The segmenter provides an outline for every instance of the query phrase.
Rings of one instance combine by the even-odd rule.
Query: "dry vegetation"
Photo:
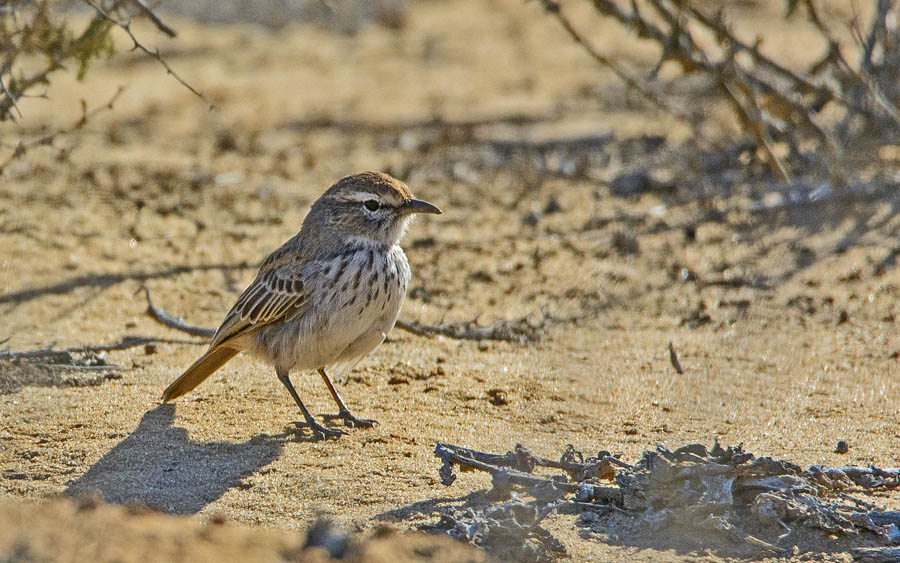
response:
[[[627,521],[624,503],[527,516],[514,503],[487,514],[497,502],[479,474],[459,473],[449,490],[433,452],[438,441],[484,452],[505,452],[520,442],[538,458],[586,451],[579,463],[616,465],[627,476],[648,449],[703,468],[723,466],[720,450],[675,450],[683,444],[717,442],[790,462],[774,479],[811,479],[796,466],[897,466],[897,298],[900,293],[896,104],[896,6],[891,2],[787,2],[734,1],[719,15],[711,2],[452,2],[384,3],[357,19],[302,2],[283,3],[300,21],[277,20],[261,8],[252,25],[209,5],[199,23],[162,8],[157,24],[135,2],[97,3],[54,23],[55,42],[15,33],[1,75],[0,310],[0,557],[13,560],[160,556],[159,537],[172,541],[171,560],[324,559],[327,547],[303,550],[307,525],[323,512],[356,533],[348,557],[364,560],[480,559],[485,553],[429,536],[396,534],[389,530],[442,529],[483,546],[486,521],[512,518],[523,545],[536,542],[578,560],[719,561],[736,555],[770,561],[791,552],[815,560],[848,561],[850,549],[891,545],[891,530],[803,527],[794,502],[817,496],[790,490],[772,506],[779,518],[739,520],[757,502],[743,491],[723,522],[763,543]],[[405,243],[414,274],[403,326],[344,382],[342,394],[360,415],[377,419],[381,425],[321,444],[291,431],[295,407],[271,372],[249,359],[238,359],[177,405],[158,405],[159,393],[196,355],[203,342],[162,325],[213,327],[250,278],[258,260],[297,230],[311,201],[337,177],[364,168],[396,174],[446,214],[414,224]],[[872,488],[850,480],[827,501],[874,510],[898,508],[889,479]],[[299,388],[316,413],[328,405],[327,391],[311,376]],[[12,2],[26,27],[55,3]],[[737,479],[760,479],[727,449]],[[70,61],[60,67],[40,49],[62,49]],[[513,483],[502,492],[548,492]]]

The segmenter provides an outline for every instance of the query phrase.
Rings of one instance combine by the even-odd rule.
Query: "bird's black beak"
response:
[[[404,202],[401,208],[405,213],[412,214],[424,213],[431,214],[442,214],[442,211],[434,205],[424,201],[415,199],[409,199]]]

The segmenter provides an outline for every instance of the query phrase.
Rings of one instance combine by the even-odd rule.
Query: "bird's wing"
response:
[[[308,302],[300,268],[291,264],[279,267],[274,264],[269,265],[267,259],[256,278],[238,299],[213,337],[210,348],[214,348],[260,327],[279,320],[287,320],[301,313]]]

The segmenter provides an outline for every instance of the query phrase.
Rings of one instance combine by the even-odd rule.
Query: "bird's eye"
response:
[[[364,201],[364,205],[366,209],[372,212],[377,211],[380,207],[380,203],[373,199],[372,199]]]

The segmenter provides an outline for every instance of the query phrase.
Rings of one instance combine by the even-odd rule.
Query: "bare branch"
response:
[[[153,22],[160,31],[172,38],[177,37],[177,32],[171,27],[161,20],[161,18],[142,0],[131,0],[132,3],[137,6],[140,11]]]
[[[147,312],[152,318],[161,324],[170,328],[195,336],[210,338],[215,335],[215,330],[186,324],[182,319],[176,318],[168,314],[163,310],[155,306],[152,300],[149,288],[142,286],[148,303]]]
[[[512,321],[501,320],[490,326],[477,326],[474,320],[463,323],[443,323],[436,325],[430,325],[412,321],[398,320],[395,326],[400,329],[421,336],[444,336],[459,340],[472,340],[476,341],[489,340],[515,342],[534,340],[540,328],[531,326],[525,318]]]
[[[131,23],[119,21],[99,6],[90,0],[82,0],[89,5],[102,17],[124,31],[133,42],[132,50],[138,49],[148,56],[157,60],[159,64],[165,68],[168,74],[172,76],[183,86],[196,96],[208,104],[210,110],[215,109],[215,105],[207,99],[205,95],[187,82],[178,74],[174,71],[168,63],[162,58],[158,49],[151,50],[138,40],[131,29]]]
[[[673,106],[660,97],[641,81],[638,77],[634,76],[612,59],[602,54],[594,48],[582,34],[576,30],[569,19],[565,16],[557,3],[553,0],[541,0],[547,12],[557,18],[567,33],[580,45],[584,48],[587,53],[599,63],[613,71],[626,84],[637,91],[649,101],[658,107],[691,125],[694,121],[685,112]]]
[[[150,344],[187,344],[192,345],[205,344],[201,341],[135,336],[126,336],[114,344],[76,346],[63,349],[57,349],[52,346],[45,348],[20,351],[0,350],[0,358],[53,360],[54,364],[68,359],[71,354],[86,353],[97,353],[111,351],[120,351]]]
[[[18,114],[21,119],[22,113],[18,106],[16,101],[16,97],[8,90],[6,85],[3,79],[3,74],[8,71],[8,67],[4,65],[0,70],[0,91],[7,97],[11,104]]]

